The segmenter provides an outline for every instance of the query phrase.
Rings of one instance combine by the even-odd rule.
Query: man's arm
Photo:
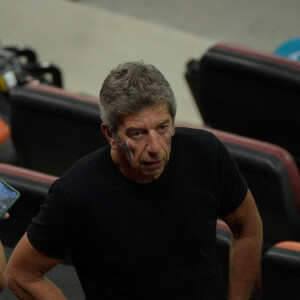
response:
[[[260,217],[253,197],[249,189],[246,196],[240,207],[233,213],[227,216],[223,217],[224,221],[228,224],[232,232],[232,239],[230,251],[230,260],[228,300],[244,300],[249,299],[257,274],[260,262],[261,255],[263,234],[261,218]]]
[[[24,300],[31,299],[40,300],[38,299],[46,300],[66,300],[66,298],[58,287],[55,286],[51,281],[44,277],[44,275],[62,260],[49,257],[38,251],[33,247],[28,239],[26,232],[17,245],[12,254],[7,265],[5,277],[8,288],[20,299]]]
[[[4,289],[5,285],[4,278],[4,274],[6,266],[6,258],[3,246],[1,240],[0,243],[0,291],[2,291]]]
[[[0,242],[0,290],[1,292],[4,288],[5,287],[4,274],[6,267],[6,258],[3,246],[1,240]],[[6,219],[9,218],[9,214],[7,213],[6,212],[2,218],[2,219]]]

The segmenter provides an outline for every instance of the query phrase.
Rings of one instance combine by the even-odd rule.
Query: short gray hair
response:
[[[174,123],[176,112],[176,101],[170,85],[161,72],[154,65],[147,65],[142,62],[128,62],[124,64],[120,64],[117,68],[113,69],[104,81],[100,93],[100,115],[102,120],[113,134],[116,134],[118,128],[124,116],[140,112],[144,109],[159,104],[167,103],[172,120],[174,125]]]

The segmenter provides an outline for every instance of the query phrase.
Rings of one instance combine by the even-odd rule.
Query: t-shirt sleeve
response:
[[[39,212],[27,229],[28,238],[35,249],[51,257],[62,259],[68,255],[71,245],[70,235],[71,237],[71,231],[75,229],[73,225],[77,223],[73,221],[73,216],[70,212],[71,208],[65,199],[58,180],[50,188],[48,194],[44,203],[41,207]]]
[[[217,169],[219,173],[219,181],[220,203],[220,216],[224,216],[233,213],[241,204],[245,198],[247,191],[248,187],[246,182],[243,176],[240,172],[238,167],[224,145],[218,140],[218,148]]]

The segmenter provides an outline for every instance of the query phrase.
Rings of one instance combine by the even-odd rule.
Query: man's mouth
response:
[[[156,169],[161,167],[163,163],[163,160],[158,160],[160,161],[156,161],[144,162],[144,165],[149,169]]]

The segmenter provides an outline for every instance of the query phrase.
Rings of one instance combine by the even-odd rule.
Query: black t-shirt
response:
[[[222,299],[224,292],[217,261],[216,242],[216,221],[219,216],[229,214],[236,210],[245,198],[247,187],[236,167],[223,145],[210,133],[200,130],[177,128],[173,139],[170,160],[161,176],[155,181],[145,184],[136,183],[126,178],[117,168],[111,159],[109,146],[102,148],[83,158],[68,170],[50,189],[47,199],[40,212],[28,229],[28,237],[33,246],[40,251],[55,258],[62,258],[69,254],[73,261],[84,290],[87,299],[152,299]]]

